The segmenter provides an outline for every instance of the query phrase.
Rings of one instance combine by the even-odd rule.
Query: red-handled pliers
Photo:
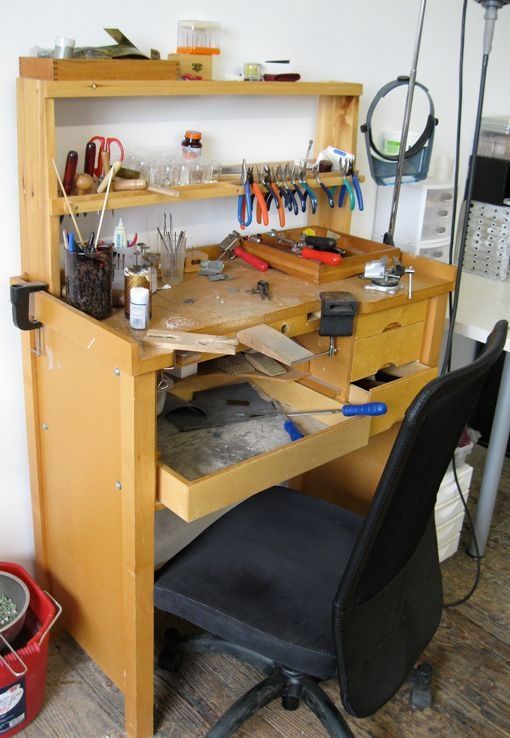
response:
[[[97,149],[97,158],[94,165],[93,174],[100,178],[103,166],[101,153],[105,152],[111,155],[111,145],[115,144],[118,146],[120,154],[120,160],[123,161],[125,157],[124,153],[124,149],[119,139],[112,137],[95,136],[90,139],[88,143],[100,142]]]

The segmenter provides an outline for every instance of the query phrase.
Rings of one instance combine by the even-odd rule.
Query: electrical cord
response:
[[[482,112],[489,55],[485,52],[482,58],[482,64],[476,118],[475,131],[473,141],[473,145],[469,167],[466,190],[465,203],[466,203],[462,225],[460,244],[457,261],[458,265],[454,290],[454,296],[452,308],[449,318],[449,327],[444,359],[441,374],[445,374],[451,354],[455,320],[458,306],[462,268],[465,249],[470,207],[474,185],[474,178],[475,166],[481,123]]]
[[[458,258],[457,262],[458,266],[454,291],[454,299],[449,292],[449,328],[441,374],[451,371],[452,346],[455,321],[457,311],[465,244],[474,176],[474,165],[477,152],[484,92],[488,55],[484,53],[479,96],[473,148],[467,180],[464,205],[461,209],[459,220],[462,224],[462,230],[459,239]],[[452,228],[450,236],[449,257],[449,263],[453,265],[456,241],[455,234],[455,229],[458,201],[460,157],[460,146],[462,122],[463,94],[463,78],[467,0],[463,0],[459,54],[458,81],[458,99],[454,179],[454,192],[452,208]],[[469,531],[475,550],[476,571],[474,580],[468,592],[459,599],[449,602],[443,602],[443,610],[463,605],[473,594],[478,586],[481,574],[481,558],[473,522],[459,482],[456,465],[455,454],[452,459],[452,467],[457,490],[463,506]]]
[[[474,593],[479,583],[481,572],[481,558],[473,522],[464,496],[460,484],[457,473],[456,466],[455,455],[452,458],[452,467],[457,488],[458,493],[462,502],[465,512],[471,539],[474,545],[475,551],[476,572],[474,581],[468,593],[459,599],[451,602],[443,602],[443,609],[455,607],[465,603]]]

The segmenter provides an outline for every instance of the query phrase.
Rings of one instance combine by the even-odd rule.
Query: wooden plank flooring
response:
[[[421,738],[427,736],[458,738],[503,738],[510,735],[510,536],[510,461],[506,461],[487,553],[483,560],[481,583],[471,600],[462,606],[444,612],[440,628],[423,656],[434,666],[435,699],[433,707],[421,713],[413,713],[408,706],[409,688],[404,686],[395,698],[373,717],[365,720],[347,719],[357,738]],[[51,644],[45,708],[20,736],[28,738],[119,738],[123,736],[123,697],[68,635],[63,635]],[[155,681],[157,736],[163,738],[200,738],[231,703],[257,681],[258,675],[250,668],[220,655],[189,655],[177,676],[157,671]],[[323,738],[325,732],[316,718],[303,706],[296,712],[285,712],[276,701],[262,711],[237,733],[248,738]],[[474,575],[474,561],[464,553],[465,546],[461,545],[459,552],[442,565],[446,600],[456,599],[469,589]],[[477,446],[467,461],[475,467],[470,496],[471,508],[477,497],[485,450]],[[339,705],[338,684],[333,679],[324,686],[332,699]],[[157,619],[157,643],[169,622],[167,615]]]

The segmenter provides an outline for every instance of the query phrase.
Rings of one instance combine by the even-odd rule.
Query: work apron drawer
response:
[[[371,336],[355,342],[351,374],[351,382],[376,374],[382,368],[390,366],[400,366],[419,359],[422,345],[424,326],[423,322],[406,325],[399,325],[380,334]]]
[[[369,417],[346,418],[340,413],[311,416],[313,426],[302,439],[285,442],[279,446],[193,479],[169,466],[165,461],[171,452],[171,437],[166,448],[160,444],[161,433],[158,437],[159,458],[157,468],[157,500],[185,520],[191,521],[244,499],[275,484],[279,484],[293,477],[363,446],[368,442],[370,423]],[[311,389],[292,381],[259,378],[250,381],[267,397],[274,399],[287,410],[316,410],[330,408],[341,408],[342,404]],[[213,387],[226,383],[225,378],[215,375],[210,378],[202,376],[191,378],[180,383],[172,390],[183,399],[190,400],[194,391]],[[308,416],[291,417],[295,424],[304,424],[303,418]],[[210,453],[214,453],[214,435]],[[169,422],[160,417],[159,423]],[[267,420],[258,418],[258,422],[263,423]],[[228,376],[228,382],[237,381]],[[244,422],[236,425],[246,426]]]
[[[370,432],[372,436],[388,429],[403,418],[406,410],[420,390],[430,381],[437,376],[437,368],[430,367],[416,361],[405,365],[391,368],[387,373],[387,381],[381,383],[374,379],[372,388],[368,379],[364,383],[365,389],[352,383],[348,400],[352,403],[377,402],[384,402],[388,408],[386,414],[379,416],[373,417]]]
[[[408,304],[382,311],[358,316],[356,327],[356,339],[359,340],[372,336],[381,334],[396,328],[421,322],[425,320],[427,306],[426,300],[417,302],[411,302]]]

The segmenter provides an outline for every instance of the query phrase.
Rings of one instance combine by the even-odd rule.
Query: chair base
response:
[[[287,710],[296,710],[302,701],[317,716],[331,738],[354,738],[354,735],[331,699],[312,678],[304,674],[286,668],[250,650],[208,634],[182,636],[176,631],[172,629],[165,632],[165,644],[160,654],[158,664],[161,669],[174,672],[179,669],[183,654],[187,652],[213,652],[229,655],[249,664],[267,676],[235,702],[207,733],[206,738],[228,738],[243,724],[263,707],[279,697],[282,701],[282,707]]]
[[[422,710],[432,706],[432,676],[433,670],[429,663],[423,662],[413,669],[409,677],[411,683],[410,702],[411,708],[415,710]]]

